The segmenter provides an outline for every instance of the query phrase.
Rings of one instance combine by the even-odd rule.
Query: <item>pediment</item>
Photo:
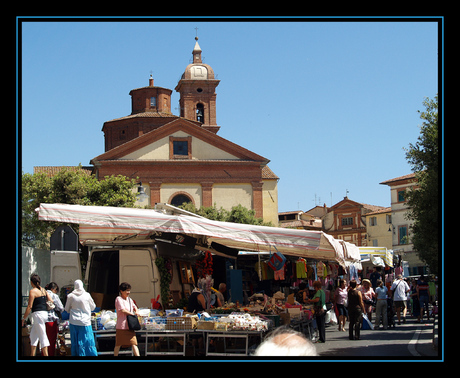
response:
[[[162,160],[169,159],[170,155],[170,142],[171,138],[190,138],[191,142],[191,160],[235,160],[258,161],[268,163],[269,160],[196,125],[187,120],[182,118],[178,118],[163,126],[127,142],[94,158],[92,162],[104,160]]]
[[[346,198],[344,199],[333,206],[330,208],[335,210],[340,209],[353,208],[360,207],[363,205],[359,203],[351,200],[347,198]]]

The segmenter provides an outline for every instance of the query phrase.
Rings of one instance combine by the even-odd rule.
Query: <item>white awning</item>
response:
[[[382,266],[382,262],[383,264],[393,268],[393,250],[389,250],[385,247],[358,247],[359,251],[362,261],[369,260],[371,261],[373,265]]]
[[[345,267],[344,249],[339,241],[321,231],[302,230],[250,225],[209,220],[205,218],[185,215],[168,215],[155,210],[117,207],[69,205],[65,204],[41,204],[36,210],[40,220],[81,224],[80,241],[95,240],[100,237],[106,240],[114,236],[117,232],[107,228],[116,228],[126,237],[131,236],[135,237],[148,238],[151,233],[160,232],[185,234],[196,237],[205,237],[208,244],[215,242],[234,249],[250,251],[274,251],[274,247],[283,254],[288,255],[334,261]]]

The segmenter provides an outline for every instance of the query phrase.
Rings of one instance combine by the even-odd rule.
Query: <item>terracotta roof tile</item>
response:
[[[81,166],[83,167],[75,166],[35,166],[34,169],[34,174],[39,173],[43,173],[47,175],[48,177],[52,177],[59,173],[63,168],[67,169],[71,171],[77,171],[78,169],[82,169],[82,171],[88,175],[92,175],[93,167],[91,166]]]
[[[275,174],[274,173],[268,166],[269,165],[265,165],[262,169],[262,179],[279,179],[279,177]]]
[[[394,182],[403,180],[413,178],[415,178],[415,173],[410,173],[412,174],[409,174],[402,176],[387,180],[380,183],[381,184],[388,184]]]

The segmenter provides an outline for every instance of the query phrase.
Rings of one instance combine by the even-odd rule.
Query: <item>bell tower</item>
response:
[[[220,81],[215,79],[213,70],[209,65],[202,63],[201,55],[202,51],[198,43],[198,37],[195,37],[196,42],[192,52],[193,62],[187,66],[182,76],[175,89],[180,95],[180,116],[187,119],[201,122],[204,129],[212,132],[217,133],[220,128],[216,123],[216,94],[215,90]]]

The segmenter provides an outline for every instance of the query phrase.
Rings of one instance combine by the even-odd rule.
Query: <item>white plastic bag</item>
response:
[[[331,323],[329,324],[335,325],[338,323],[336,315],[334,310],[333,308],[328,311],[327,310],[325,321],[326,324]]]
[[[103,311],[101,314],[101,323],[105,329],[112,329],[116,327],[117,316],[116,313],[115,313],[111,311]]]

